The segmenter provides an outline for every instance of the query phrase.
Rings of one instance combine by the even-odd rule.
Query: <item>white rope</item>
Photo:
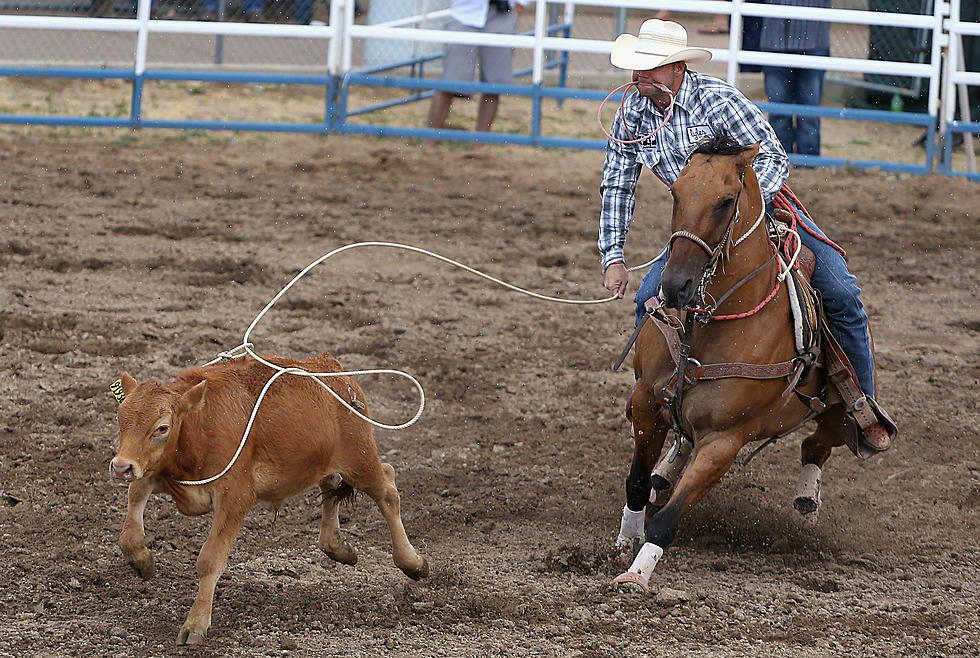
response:
[[[733,248],[736,247],[743,241],[759,226],[763,219],[765,215],[765,208],[764,205],[756,221],[739,239],[734,242]]]
[[[262,358],[253,349],[254,345],[247,340],[258,323],[289,289],[315,267],[331,257],[348,250],[361,247],[386,247],[402,249],[423,254],[453,265],[514,291],[542,300],[558,303],[583,305],[604,303],[616,300],[618,296],[594,300],[569,300],[538,294],[510,284],[451,259],[421,248],[398,243],[380,242],[362,242],[349,244],[329,252],[308,265],[278,292],[257,315],[246,330],[240,345],[219,354],[217,358],[203,365],[211,365],[225,360],[241,358],[247,354],[276,372],[266,383],[257,399],[237,450],[228,465],[218,474],[202,480],[176,480],[181,485],[204,485],[219,479],[233,467],[241,453],[251,430],[260,405],[271,385],[280,376],[287,373],[312,378],[353,414],[370,424],[381,429],[398,430],[406,428],[418,421],[424,411],[425,399],[424,389],[418,380],[407,372],[389,369],[374,369],[350,371],[314,373],[295,367],[281,367]],[[320,377],[356,376],[370,374],[389,374],[409,379],[419,392],[419,405],[417,411],[409,421],[396,425],[390,425],[378,422],[361,413],[323,382]],[[632,271],[648,266],[664,255],[666,247],[657,257],[647,263],[628,269]]]

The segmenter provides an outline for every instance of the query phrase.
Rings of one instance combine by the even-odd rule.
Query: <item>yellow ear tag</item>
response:
[[[121,379],[116,379],[110,386],[110,390],[113,395],[120,405],[125,399],[125,394],[122,387]]]

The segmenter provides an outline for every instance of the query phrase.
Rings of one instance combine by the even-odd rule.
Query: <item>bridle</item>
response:
[[[668,248],[677,239],[682,238],[692,241],[708,255],[708,259],[702,267],[699,275],[696,295],[700,306],[684,308],[704,326],[712,319],[734,319],[751,315],[759,310],[774,297],[782,277],[777,280],[776,286],[761,304],[748,313],[725,316],[719,316],[714,313],[727,298],[743,285],[769,267],[778,258],[775,251],[768,261],[737,283],[711,305],[706,304],[705,299],[707,295],[706,289],[714,275],[722,254],[730,255],[731,249],[736,247],[758,228],[765,217],[764,205],[754,224],[736,240],[732,239],[734,228],[740,217],[739,201],[744,187],[744,172],[739,179],[739,190],[735,198],[734,209],[726,227],[725,234],[714,248],[710,247],[704,239],[687,229],[678,230],[669,237]]]

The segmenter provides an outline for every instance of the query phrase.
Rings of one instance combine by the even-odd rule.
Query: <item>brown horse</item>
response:
[[[817,399],[825,389],[826,369],[811,367],[802,384],[798,380],[803,364],[798,357],[790,315],[790,302],[781,267],[769,239],[759,184],[751,165],[760,145],[740,146],[727,138],[717,138],[698,147],[671,189],[673,203],[671,249],[661,282],[664,304],[654,315],[655,321],[647,321],[637,337],[634,364],[637,380],[630,406],[635,446],[626,486],[626,500],[618,543],[623,552],[640,548],[630,569],[615,580],[645,587],[652,570],[677,533],[679,521],[730,468],[739,450],[749,442],[777,438],[815,416],[817,429],[802,442],[803,477],[795,505],[801,513],[815,512],[819,504],[819,473],[834,447],[843,445],[845,414],[842,404],[818,405],[819,414],[804,400]],[[658,462],[671,429],[674,441],[668,445],[668,455]],[[678,389],[676,380],[688,382]]]

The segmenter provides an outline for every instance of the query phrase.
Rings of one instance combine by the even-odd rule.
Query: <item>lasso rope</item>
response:
[[[372,241],[349,244],[331,251],[312,262],[301,271],[275,295],[257,315],[246,330],[240,345],[219,354],[217,358],[203,365],[212,365],[224,360],[241,358],[248,355],[276,372],[266,383],[256,401],[237,450],[225,468],[219,473],[209,478],[198,480],[176,480],[181,485],[202,485],[210,483],[225,475],[235,464],[245,445],[262,401],[273,382],[285,373],[312,378],[353,414],[370,424],[381,429],[398,430],[406,428],[417,422],[423,413],[425,401],[424,389],[418,380],[407,372],[390,369],[373,369],[349,371],[315,373],[294,367],[281,367],[262,358],[253,349],[254,345],[249,342],[249,336],[261,319],[286,293],[295,284],[314,268],[328,259],[345,251],[362,247],[382,247],[402,249],[425,255],[455,266],[511,290],[548,302],[577,305],[592,305],[605,303],[619,299],[617,295],[602,299],[586,300],[570,300],[543,295],[515,286],[454,260],[422,248],[398,243]],[[419,394],[419,406],[412,419],[397,425],[390,425],[378,422],[364,415],[319,378],[364,375],[371,374],[389,374],[406,378],[412,382]],[[666,247],[658,256],[646,263],[627,269],[633,271],[647,267],[664,255]]]
[[[670,95],[670,102],[665,114],[663,122],[655,129],[651,133],[639,138],[635,138],[626,123],[625,116],[625,104],[627,95],[624,90],[623,98],[620,104],[619,112],[623,121],[623,127],[630,139],[628,140],[622,140],[612,136],[605,128],[602,122],[602,111],[607,102],[611,99],[613,95],[632,86],[638,88],[638,83],[634,81],[630,81],[612,90],[600,104],[597,114],[597,118],[600,129],[606,136],[610,140],[620,144],[635,144],[646,140],[657,134],[667,123],[672,115],[676,96],[665,85],[658,85]]]

